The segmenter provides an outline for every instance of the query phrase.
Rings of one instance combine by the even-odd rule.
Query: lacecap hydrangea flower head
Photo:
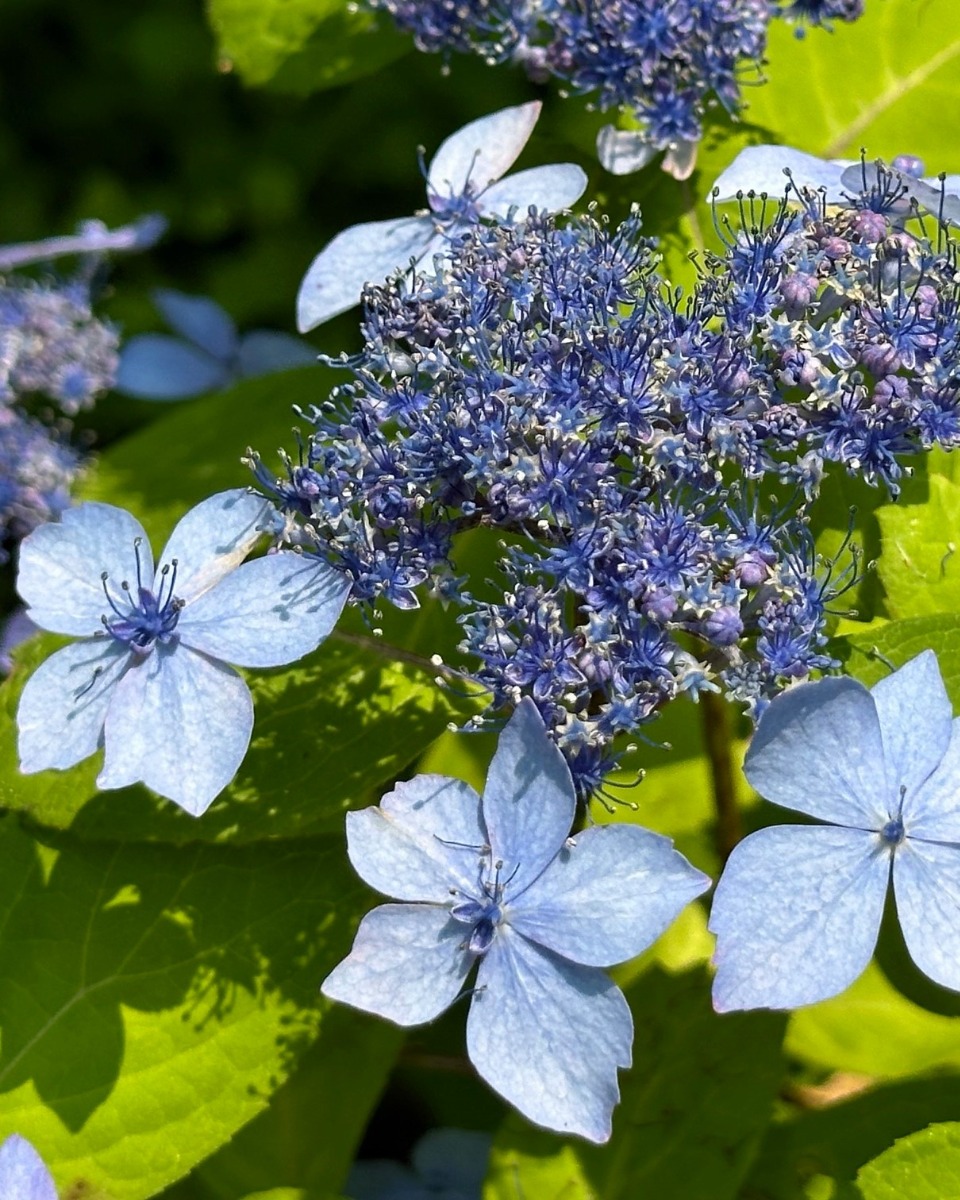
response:
[[[735,848],[717,886],[709,928],[717,935],[714,1005],[719,1011],[761,1007],[784,1009],[814,1003],[841,992],[865,970],[876,945],[890,876],[905,942],[916,965],[935,982],[960,991],[960,719],[954,720],[935,654],[928,649],[869,690],[851,677],[831,678],[791,688],[773,701],[762,716],[743,767],[752,786],[767,799],[826,823],[821,825],[776,825],[751,834]]]
[[[408,1027],[433,1020],[455,1000],[474,966],[478,969],[467,1022],[467,1053],[481,1077],[532,1122],[601,1143],[610,1136],[612,1110],[618,1099],[617,1068],[631,1065],[632,1017],[623,995],[601,969],[639,955],[711,881],[674,850],[669,840],[629,824],[594,826],[570,837],[577,801],[570,773],[531,700],[524,699],[501,733],[482,797],[460,780],[425,774],[399,785],[376,806],[347,814],[348,853],[357,872],[375,889],[401,902],[377,907],[362,920],[351,954],[324,980],[323,994]]]
[[[87,503],[66,511],[59,522],[39,526],[21,545],[17,586],[32,621],[42,629],[82,639],[47,658],[26,683],[17,715],[22,772],[69,768],[103,746],[105,759],[96,784],[105,790],[142,782],[196,816],[202,813],[236,773],[248,747],[253,721],[253,703],[245,681],[228,666],[271,667],[289,664],[316,648],[337,621],[350,587],[343,575],[317,561],[286,550],[244,563],[270,524],[269,511],[261,498],[238,488],[211,496],[189,511],[176,526],[156,567],[144,529],[130,513],[108,504]]]

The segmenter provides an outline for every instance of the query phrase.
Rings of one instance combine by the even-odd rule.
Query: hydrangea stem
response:
[[[706,692],[700,696],[699,703],[702,715],[703,738],[710,767],[714,800],[717,816],[715,836],[716,847],[723,862],[743,836],[742,823],[736,799],[733,761],[730,750],[731,729],[729,704],[712,693]]]

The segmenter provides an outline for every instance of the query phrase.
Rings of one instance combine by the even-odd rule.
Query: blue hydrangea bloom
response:
[[[301,340],[281,332],[256,330],[241,336],[229,314],[211,298],[189,295],[169,289],[158,289],[153,294],[154,302],[169,326],[182,336],[177,338],[161,334],[145,334],[132,337],[122,346],[115,389],[138,398],[163,401],[187,398],[226,387],[239,380],[316,362],[313,349]]]
[[[84,255],[101,255],[109,252],[138,251],[152,247],[167,229],[167,220],[158,214],[148,214],[127,225],[111,231],[100,220],[88,220],[81,222],[75,235],[54,237],[35,242],[12,244],[0,247],[0,271],[7,271],[65,256]]]
[[[359,303],[365,283],[377,283],[413,262],[427,261],[447,248],[452,238],[482,216],[506,217],[512,207],[524,212],[532,206],[552,213],[575,203],[586,189],[587,177],[580,167],[567,163],[535,167],[502,179],[522,151],[539,117],[542,105],[538,101],[507,108],[467,124],[443,142],[426,171],[428,211],[413,217],[366,223],[351,227],[337,235],[312,262],[300,286],[297,303],[297,326],[303,333]]]
[[[627,960],[644,951],[690,901],[710,886],[708,878],[690,866],[668,840],[633,825],[595,826],[570,837],[577,801],[570,773],[532,701],[525,697],[502,732],[481,799],[466,782],[425,774],[400,785],[377,806],[347,814],[348,853],[357,872],[373,888],[402,902],[377,907],[362,920],[351,954],[324,980],[323,994],[406,1026],[432,1021],[454,1001],[475,964],[478,971],[467,1023],[467,1052],[480,1075],[533,1123],[602,1143],[609,1137],[612,1110],[618,1099],[617,1070],[631,1062],[632,1018],[622,993],[600,969]]]
[[[823,1000],[844,990],[866,968],[875,947],[891,873],[899,918],[908,950],[919,968],[937,983],[960,991],[960,720],[954,720],[934,653],[927,650],[869,690],[851,678],[831,678],[793,688],[772,701],[762,717],[744,763],[746,776],[761,796],[829,824],[772,826],[750,835],[734,849],[717,887],[709,928],[717,935],[714,1005],[720,1011],[745,1008],[791,1008]]]
[[[69,768],[104,746],[104,761],[97,783],[104,790],[142,782],[196,816],[202,813],[234,776],[247,750],[253,723],[252,699],[244,680],[224,663],[245,667],[273,667],[293,662],[316,648],[334,626],[350,588],[341,573],[288,550],[243,563],[271,521],[262,499],[237,488],[214,495],[193,508],[176,525],[155,572],[149,542],[139,522],[126,511],[107,504],[89,503],[65,511],[60,522],[39,526],[21,545],[17,586],[33,622],[40,628],[82,639],[49,657],[26,682],[17,717],[22,772]]]
[[[58,1192],[53,1179],[39,1155],[30,1143],[18,1134],[12,1134],[0,1146],[0,1200],[58,1200]]]

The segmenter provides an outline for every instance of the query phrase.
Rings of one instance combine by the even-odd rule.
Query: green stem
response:
[[[712,693],[706,692],[699,697],[699,704],[702,715],[703,738],[710,766],[714,799],[717,816],[715,837],[717,850],[722,861],[726,860],[733,848],[742,839],[743,831],[736,796],[734,767],[730,749],[731,741],[730,709],[728,703]]]

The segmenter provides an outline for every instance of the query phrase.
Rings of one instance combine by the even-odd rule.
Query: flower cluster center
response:
[[[125,579],[119,585],[120,595],[110,591],[108,574],[105,570],[101,575],[104,593],[113,615],[104,614],[101,619],[108,634],[140,655],[148,655],[158,641],[165,644],[171,640],[185,602],[175,595],[178,560],[163,566],[160,575],[160,585],[156,593],[143,584],[139,551],[140,539],[134,542],[137,567],[136,589]]]

